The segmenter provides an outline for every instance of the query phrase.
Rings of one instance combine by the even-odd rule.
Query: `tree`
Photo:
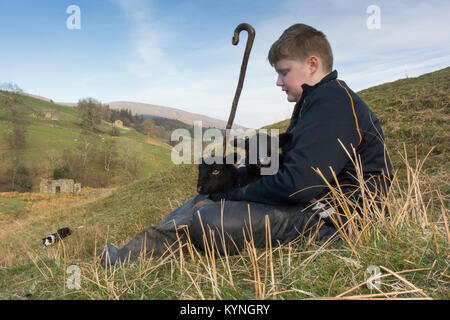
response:
[[[117,164],[118,160],[118,154],[117,150],[116,141],[112,139],[108,139],[103,141],[99,151],[100,151],[101,155],[101,160],[104,169],[108,175],[109,177],[111,174],[111,170],[114,169]]]
[[[145,134],[147,137],[148,138],[151,136],[158,136],[158,129],[155,124],[153,120],[149,119],[145,120],[134,128],[141,133]]]
[[[12,82],[5,82],[0,84],[0,90],[8,91],[16,93],[22,93],[25,91],[22,89],[16,84]]]
[[[13,125],[11,129],[4,132],[3,135],[5,141],[11,149],[20,150],[24,149],[26,141],[26,127],[24,123],[20,123],[18,119],[18,110],[12,107],[11,112],[11,121]]]
[[[126,150],[126,157],[121,158],[120,165],[121,169],[120,171],[122,176],[128,181],[132,181],[138,179],[140,175],[143,165],[143,161],[136,146],[131,145],[127,145]]]
[[[67,168],[71,178],[86,185],[86,181],[93,175],[88,171],[90,171],[91,163],[95,161],[95,157],[94,152],[98,149],[99,141],[99,137],[93,134],[80,134],[78,138],[78,144],[75,149],[63,151],[62,160],[58,167],[58,168],[65,167]]]
[[[28,169],[24,166],[19,166],[15,168],[12,170],[16,172],[15,173],[16,178],[15,185],[13,184],[11,191],[26,192],[30,192],[32,188],[31,174],[30,173]]]
[[[5,141],[11,149],[20,150],[24,148],[25,144],[25,137],[26,131],[25,127],[15,124],[14,124],[12,129],[10,130],[5,131],[3,135]]]
[[[112,116],[112,111],[109,106],[110,105],[102,105],[101,108],[101,119],[108,122],[112,122],[111,118]]]
[[[79,101],[77,105],[78,113],[82,120],[82,127],[92,132],[94,131],[96,125],[100,124],[102,119],[103,114],[103,108],[102,103],[92,98],[86,98]]]
[[[26,167],[23,163],[23,157],[22,153],[17,151],[13,151],[8,154],[9,155],[2,160],[2,164],[0,176],[1,185],[7,191],[27,192],[31,191],[32,185],[33,185],[32,180],[35,175],[35,169],[30,167]]]
[[[119,167],[120,161],[116,140],[114,139],[93,134],[81,134],[78,138],[78,144],[75,149],[69,150],[64,150],[62,160],[62,164],[58,165],[53,172],[55,179],[55,175],[73,179],[87,186],[96,187],[104,187],[110,184],[111,180],[116,175],[122,174],[122,168]]]
[[[71,178],[69,169],[67,166],[64,166],[54,169],[53,174],[53,178],[54,180],[63,179],[67,179]]]
[[[109,133],[112,136],[116,136],[116,137],[120,136],[120,130],[115,126],[113,126]]]

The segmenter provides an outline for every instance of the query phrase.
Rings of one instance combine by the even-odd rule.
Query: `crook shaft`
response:
[[[245,30],[248,34],[247,42],[244,54],[243,61],[241,66],[240,75],[237,88],[235,93],[229,118],[226,127],[227,131],[224,140],[224,153],[226,150],[226,143],[228,139],[228,129],[231,129],[235,117],[237,106],[242,89],[246,71],[250,53],[253,43],[255,36],[255,32],[254,28],[250,25],[246,23],[241,23],[236,27],[232,41],[233,46],[239,44],[239,35],[241,31]]]

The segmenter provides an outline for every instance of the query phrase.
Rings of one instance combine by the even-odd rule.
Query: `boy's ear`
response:
[[[310,70],[311,74],[313,74],[317,72],[321,66],[321,61],[319,57],[312,55],[314,56],[310,56],[307,61],[307,65]]]

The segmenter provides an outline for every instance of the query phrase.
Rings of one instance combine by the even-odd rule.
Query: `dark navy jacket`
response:
[[[341,187],[348,191],[356,190],[358,183],[354,178],[356,174],[355,167],[342,146],[343,144],[353,158],[352,146],[356,149],[356,153],[361,160],[365,180],[371,180],[371,190],[378,192],[384,184],[383,174],[388,177],[391,175],[391,164],[385,150],[383,133],[378,119],[363,101],[342,81],[337,79],[337,71],[333,71],[321,80],[318,84],[311,86],[304,84],[302,97],[295,106],[287,132],[292,132],[292,139],[282,150],[284,157],[277,174],[265,176],[243,187],[234,189],[224,194],[211,195],[211,198],[224,198],[228,200],[242,200],[272,204],[290,204],[307,203],[314,199],[318,199],[329,191],[324,180],[313,169],[319,169],[331,185],[336,186],[330,167],[334,171]]]

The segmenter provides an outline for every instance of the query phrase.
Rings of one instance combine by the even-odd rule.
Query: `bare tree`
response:
[[[82,120],[82,127],[92,132],[94,131],[96,125],[100,124],[102,119],[102,111],[103,111],[101,102],[98,101],[92,98],[86,98],[79,101],[77,105],[78,113]]]
[[[23,153],[15,150],[8,153],[9,154],[2,159],[2,166],[0,169],[0,184],[2,188],[7,191],[11,191],[26,192],[31,191],[33,183],[33,178],[36,172],[34,168],[25,166],[23,162]]]
[[[101,154],[100,154],[103,165],[103,168],[105,171],[109,179],[111,177],[113,173],[113,169],[115,169],[117,165],[118,161],[118,154],[115,140],[109,139],[108,140],[104,140],[102,143],[102,147],[100,149]]]
[[[121,159],[121,174],[125,176],[128,180],[134,180],[139,178],[141,170],[143,165],[143,159],[139,156],[139,152],[136,146],[127,145],[126,156]]]
[[[16,84],[12,82],[5,82],[0,84],[0,90],[8,91],[16,93],[22,93],[25,91],[22,89]]]
[[[11,115],[12,129],[6,130],[3,134],[4,139],[10,148],[14,150],[20,150],[24,149],[26,141],[26,128],[25,123],[21,123],[18,118],[19,113],[16,108],[11,108]]]

